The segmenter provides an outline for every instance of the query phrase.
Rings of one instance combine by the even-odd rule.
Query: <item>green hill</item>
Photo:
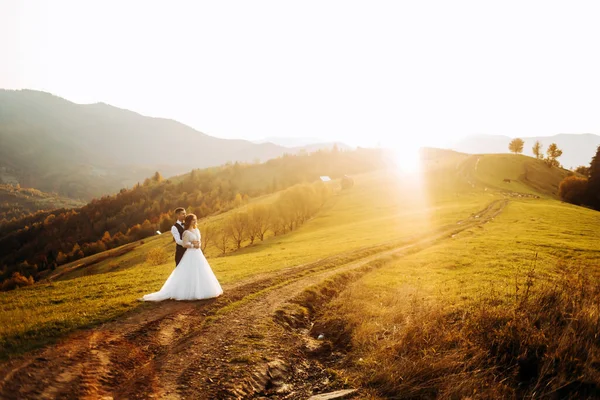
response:
[[[354,189],[339,192],[329,200],[317,216],[295,231],[282,236],[268,236],[265,241],[221,257],[213,244],[206,251],[219,278],[228,283],[256,274],[314,261],[336,254],[413,242],[433,232],[456,227],[456,223],[476,214],[494,199],[503,199],[512,192],[538,193],[541,199],[523,198],[525,206],[543,209],[576,210],[584,218],[598,218],[598,213],[565,205],[551,199],[552,185],[564,175],[562,170],[548,168],[522,156],[472,156],[449,152],[438,152],[426,158],[422,176],[418,178],[406,176],[390,170],[356,176]],[[133,300],[142,294],[156,288],[172,269],[171,259],[156,268],[145,262],[148,250],[163,247],[168,254],[172,247],[172,237],[167,233],[92,256],[58,268],[49,278],[60,280],[49,284],[39,284],[0,295],[6,305],[25,296],[29,317],[9,331],[14,332],[35,327],[33,336],[44,335],[46,330],[58,323],[53,319],[60,316],[60,331],[118,315],[124,310],[141,306]],[[528,168],[539,176],[545,179],[537,184],[544,190],[539,192],[519,179]],[[72,303],[78,303],[84,293],[90,300],[84,302],[92,311],[83,320],[78,314],[79,307],[72,307]],[[226,213],[202,220],[203,227],[210,223],[218,224],[230,214]],[[64,306],[53,306],[55,298],[70,299]],[[517,180],[505,185],[498,181],[505,177]],[[256,200],[267,202],[279,195],[275,194]],[[472,186],[473,178],[477,178],[477,185]],[[109,298],[105,296],[114,289]]]
[[[328,380],[319,390],[345,388],[348,381],[360,389],[361,398],[430,398],[434,394],[460,398],[467,393],[483,393],[487,399],[539,389],[520,374],[524,369],[545,382],[546,391],[563,390],[565,380],[575,380],[568,368],[585,368],[593,385],[597,350],[597,284],[600,231],[600,213],[555,200],[552,187],[565,173],[521,156],[475,156],[432,149],[424,151],[421,172],[410,176],[391,168],[353,175],[354,185],[342,191],[338,181],[331,182],[332,193],[313,216],[287,233],[269,233],[264,241],[244,242],[238,251],[232,244],[224,256],[213,243],[204,251],[226,294],[220,299],[195,302],[142,303],[136,299],[160,288],[173,269],[171,237],[167,232],[58,267],[44,282],[0,294],[0,357],[11,357],[66,336],[57,346],[0,364],[0,371],[35,371],[50,377],[42,383],[65,390],[59,380],[68,372],[76,377],[87,370],[80,365],[101,366],[98,382],[82,391],[102,389],[106,393],[163,393],[160,388],[177,382],[179,395],[205,384],[196,378],[207,357],[212,360],[206,372],[215,382],[234,381],[247,393],[262,393],[275,383],[256,381],[256,374],[277,360],[290,360],[284,381],[298,389],[300,382],[308,382],[308,391]],[[272,206],[287,198],[288,189],[252,199],[250,203],[201,220],[201,231],[226,224],[231,215],[262,205]],[[53,371],[66,351],[82,355]],[[0,387],[4,394],[21,375],[13,374]],[[531,368],[523,360],[532,353],[543,368]],[[581,386],[572,386],[564,397],[576,398]],[[185,365],[170,381],[172,363]],[[138,380],[149,376],[153,385],[140,386]],[[151,256],[156,253],[167,256],[157,263]],[[93,361],[101,350],[104,362]],[[180,352],[193,345],[195,352]],[[72,330],[93,328],[70,335]]]
[[[76,209],[60,209],[38,213],[21,218],[0,223],[0,280],[10,279],[15,271],[37,280],[59,265],[108,250],[152,236],[157,230],[165,231],[173,224],[173,210],[181,205],[201,218],[228,210],[252,198],[271,193],[299,183],[316,181],[321,174],[335,177],[378,169],[384,165],[383,153],[379,150],[359,149],[354,151],[320,151],[309,154],[283,156],[261,164],[244,164],[238,163],[195,171],[165,180],[158,173],[131,189],[123,189],[116,195],[102,197]]]
[[[461,175],[475,186],[499,190],[509,193],[513,192],[517,193],[542,196],[558,199],[558,188],[561,181],[573,173],[561,168],[548,166],[544,161],[521,155],[503,154],[488,154],[484,155],[472,155],[467,158],[460,167]]]
[[[551,136],[527,137],[521,137],[524,142],[524,154],[533,156],[532,146],[538,141],[542,146],[542,151],[544,155],[547,148],[551,143],[557,144],[558,148],[563,150],[563,154],[558,161],[565,167],[570,169],[575,168],[581,165],[589,165],[589,160],[593,157],[596,148],[600,145],[600,134],[583,133],[581,134],[559,134]],[[513,138],[508,136],[500,135],[470,135],[450,145],[454,150],[474,154],[501,153],[507,153],[509,143]]]

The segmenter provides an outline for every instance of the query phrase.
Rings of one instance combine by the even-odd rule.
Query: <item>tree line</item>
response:
[[[278,191],[303,182],[312,182],[322,174],[337,178],[344,175],[371,171],[385,166],[385,156],[383,150],[359,148],[353,151],[323,150],[295,155],[287,155],[259,164],[230,163],[223,166],[192,171],[188,174],[166,179],[158,173],[129,189],[123,189],[117,194],[96,199],[81,208],[37,212],[24,217],[0,220],[0,282],[11,278],[15,271],[24,277],[37,279],[47,271],[69,262],[154,235],[157,230],[166,231],[171,227],[175,219],[172,210],[181,206],[201,218],[223,212],[244,204],[248,199]],[[278,227],[275,233],[291,229],[288,221],[287,225]]]
[[[591,161],[590,166],[579,166],[573,171],[576,173],[565,178],[559,185],[559,197],[563,200],[573,204],[587,206],[600,211],[600,145]],[[562,150],[554,143],[550,144],[546,151],[546,158],[544,155],[542,145],[539,141],[536,141],[532,148],[534,156],[538,159],[543,159],[550,166],[562,167],[557,159],[563,154]],[[519,154],[523,152],[524,142],[521,138],[515,138],[509,144],[509,150],[515,154]]]
[[[223,255],[229,251],[241,249],[244,244],[251,245],[258,241],[263,241],[269,235],[276,236],[291,232],[303,224],[315,214],[332,194],[332,188],[320,181],[312,184],[302,184],[296,185],[283,191],[274,202],[267,204],[263,203],[249,206],[244,209],[235,212],[223,221],[217,224],[209,224],[202,227],[201,234],[202,241],[201,246],[203,252],[209,246],[213,246]]]
[[[41,210],[50,210],[60,208],[70,208],[84,205],[85,203],[80,201],[62,197],[55,193],[46,193],[33,188],[24,188],[18,184],[4,184],[0,183],[0,221],[7,221],[20,218],[31,214]]]
[[[548,166],[562,167],[558,159],[563,153],[561,149],[559,149],[556,143],[551,143],[546,150],[546,157],[544,157],[544,153],[542,145],[540,141],[536,141],[532,148],[532,152],[536,159],[544,160]],[[515,138],[510,142],[508,147],[510,151],[516,154],[522,154],[524,146],[524,141],[520,138]]]
[[[565,201],[573,204],[587,206],[600,211],[600,146],[598,146],[596,154],[593,156],[589,167],[581,166],[576,169],[579,176],[574,174],[565,178],[559,185],[559,196]]]

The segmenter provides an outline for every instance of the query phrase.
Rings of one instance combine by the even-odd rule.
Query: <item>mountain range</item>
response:
[[[264,161],[283,155],[334,147],[349,149],[347,145],[337,142],[324,143],[318,138],[298,138],[270,137],[256,142],[212,137],[174,120],[150,117],[102,103],[90,104],[77,104],[45,92],[29,90],[0,90],[0,184],[10,184],[54,194],[58,197],[86,200],[112,193],[146,179],[158,171],[164,176],[180,175],[194,169],[221,165],[230,162],[249,162]],[[555,136],[525,137],[524,154],[531,155],[534,142],[539,139],[545,149],[551,143],[556,143],[563,153],[559,160],[567,169],[588,164],[600,143],[600,136],[592,134],[560,134]],[[472,135],[448,145],[451,149],[468,153],[506,153],[512,137],[497,135]]]
[[[321,148],[330,148],[332,143],[290,148],[270,143],[254,143],[244,140],[231,140],[212,137],[174,120],[150,117],[102,103],[90,104],[77,104],[45,92],[29,90],[0,90],[0,183],[19,184],[23,187],[31,187],[47,192],[54,192],[71,198],[88,199],[115,192],[124,187],[129,187],[158,171],[163,175],[170,176],[188,172],[192,169],[221,165],[230,162],[248,162],[263,161],[289,153],[296,153],[302,150],[311,151]]]
[[[271,143],[279,146],[291,148],[304,147],[308,150],[315,147],[326,146],[332,147],[336,144],[341,149],[348,150],[352,148],[352,147],[338,141],[329,141],[316,137],[268,137],[266,138],[252,141],[259,144],[266,143]]]
[[[548,146],[552,143],[556,143],[559,149],[563,150],[563,155],[559,158],[559,162],[566,168],[575,168],[580,165],[589,166],[591,160],[600,144],[600,135],[588,134],[559,134],[552,136],[522,137],[524,144],[524,149],[523,154],[533,156],[532,147],[536,141],[540,141],[544,155]],[[475,154],[492,153],[509,153],[508,145],[513,138],[502,135],[482,135],[471,135],[449,145],[450,149],[462,152]]]

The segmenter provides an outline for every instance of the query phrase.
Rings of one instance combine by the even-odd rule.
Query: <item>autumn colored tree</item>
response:
[[[133,239],[133,240],[137,240],[141,238],[140,235],[141,230],[142,232],[142,228],[140,224],[136,224],[133,226],[127,231],[126,236]]]
[[[112,239],[110,233],[107,231],[106,230],[101,240],[105,243],[109,243],[111,240]]]
[[[586,191],[586,203],[590,206],[597,210],[600,210],[600,146],[598,146],[596,154],[594,155],[590,164],[589,171],[588,185]]]
[[[588,179],[575,176],[568,176],[560,183],[559,188],[559,197],[566,202],[577,205],[581,205],[585,203],[586,193],[588,183]]]
[[[237,208],[244,204],[243,196],[239,193],[237,193],[233,202],[233,207]]]
[[[524,142],[523,140],[519,138],[514,138],[509,144],[509,150],[515,154],[519,154],[523,152]]]
[[[585,165],[580,165],[579,167],[575,168],[575,172],[576,172],[581,175],[585,176],[589,176],[590,174],[590,167],[586,167]]]
[[[168,232],[172,229],[171,228],[175,222],[175,217],[168,214],[169,213],[163,213],[165,214],[161,214],[159,222],[159,230],[164,233],[164,232]]]
[[[58,265],[61,265],[67,262],[68,259],[66,255],[61,251],[59,251],[57,256],[56,261]]]
[[[543,154],[542,145],[539,140],[535,142],[532,148],[533,153],[536,158],[537,159],[541,159],[543,158]]]
[[[546,152],[547,154],[546,161],[549,166],[561,167],[560,166],[560,164],[557,159],[561,156],[563,152],[558,147],[555,143],[551,143]]]
[[[141,226],[141,229],[138,235],[139,237],[137,238],[141,239],[146,237],[151,236],[155,233],[156,229],[155,225],[151,223],[148,219],[146,219]]]
[[[152,179],[154,182],[159,183],[163,181],[164,180],[161,174],[157,171],[154,175]]]
[[[4,281],[0,287],[1,291],[6,291],[11,290],[18,287],[27,286],[33,285],[34,281],[33,276],[26,277],[22,275],[18,272],[14,272],[10,279]]]

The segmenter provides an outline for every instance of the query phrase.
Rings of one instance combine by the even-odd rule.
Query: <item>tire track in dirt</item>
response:
[[[269,292],[254,301],[244,304],[223,316],[218,322],[210,325],[200,334],[188,340],[177,343],[166,360],[161,360],[161,376],[165,385],[159,395],[164,398],[225,399],[249,398],[255,395],[267,395],[271,398],[305,398],[311,395],[310,386],[316,384],[309,379],[299,385],[285,387],[285,379],[293,374],[300,377],[295,364],[302,364],[304,340],[300,340],[294,333],[273,322],[275,311],[286,303],[295,298],[307,288],[343,273],[362,269],[365,273],[392,260],[433,245],[459,232],[488,222],[502,211],[508,202],[504,200],[497,200],[462,222],[462,227],[449,232],[439,233],[419,242],[370,256],[357,262],[353,262],[308,276]],[[259,341],[251,344],[257,347],[249,350],[247,340],[241,332],[262,336]],[[241,351],[247,361],[239,365],[232,361],[232,351],[239,360]],[[203,357],[185,357],[190,349],[203,354]],[[318,371],[317,376],[325,376],[324,371]]]
[[[270,273],[260,274],[225,287],[226,295],[216,299],[191,302],[166,301],[159,304],[151,304],[147,309],[127,315],[123,318],[86,331],[75,332],[56,344],[10,361],[0,366],[0,398],[97,398],[96,394],[110,391],[114,388],[140,379],[139,375],[150,368],[154,357],[167,349],[173,335],[185,336],[193,333],[193,327],[198,325],[210,314],[247,296],[278,284],[317,270],[329,268],[343,258],[359,259],[372,252],[378,252],[381,245],[356,250],[350,255],[335,255],[312,263],[291,267]],[[97,356],[102,358],[100,365],[110,364],[110,368],[106,367],[100,370],[97,362],[88,362]],[[151,383],[149,378],[143,381],[143,386]],[[144,366],[143,371],[135,370],[138,365]]]
[[[227,294],[217,299],[193,302],[167,301],[90,330],[75,333],[59,343],[8,362],[0,367],[0,398],[195,398],[244,398],[273,389],[280,390],[282,396],[294,396],[293,390],[285,387],[285,377],[289,375],[290,359],[302,359],[295,335],[273,322],[272,317],[277,308],[296,296],[306,288],[341,273],[357,269],[395,255],[400,255],[418,247],[431,245],[458,232],[489,221],[501,212],[508,201],[497,200],[460,223],[460,227],[436,233],[412,244],[394,248],[388,244],[371,247],[270,273],[258,275],[225,288]]]

